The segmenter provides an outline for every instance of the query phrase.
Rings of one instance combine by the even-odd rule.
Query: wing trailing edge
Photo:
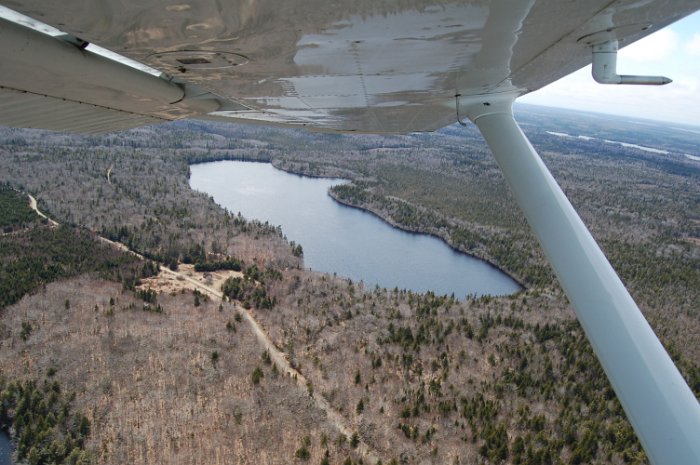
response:
[[[162,75],[156,76],[86,49],[86,42],[71,40],[73,36],[53,36],[18,23],[0,17],[0,57],[2,64],[0,75],[0,124],[16,127],[28,127],[73,132],[92,133],[107,132],[196,116],[223,109],[244,110],[248,108],[203,90],[196,86],[179,82]]]

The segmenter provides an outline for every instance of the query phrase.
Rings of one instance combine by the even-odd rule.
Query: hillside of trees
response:
[[[8,188],[0,191],[0,199],[3,207],[0,218],[8,232],[0,236],[0,309],[17,302],[25,295],[49,283],[65,278],[85,274],[90,274],[122,283],[125,288],[133,288],[138,279],[147,277],[157,273],[157,265],[152,262],[143,262],[132,255],[127,254],[99,241],[95,234],[86,230],[69,226],[52,227],[29,207],[27,195]]]
[[[474,128],[447,128],[435,134],[385,137],[325,135],[262,127],[183,122],[100,136],[77,136],[32,130],[0,129],[0,181],[10,188],[0,191],[2,222],[0,277],[4,296],[14,295],[0,311],[0,374],[8,387],[42,386],[48,372],[63,392],[75,392],[70,411],[90,424],[89,433],[75,437],[95,463],[367,463],[356,447],[360,441],[375,451],[383,464],[599,464],[648,463],[616,398],[496,166]],[[555,120],[532,109],[519,113],[524,128],[602,246],[697,395],[700,388],[700,168],[684,156],[692,146],[687,136],[640,134],[621,124],[614,133],[600,131],[589,119],[564,115]],[[340,201],[371,211],[400,228],[436,234],[454,247],[493,262],[523,282],[527,289],[513,296],[457,300],[452,297],[376,288],[304,269],[300,244],[289,243],[280,228],[221,209],[207,195],[190,190],[188,164],[227,159],[266,161],[281,169],[305,175],[343,177],[352,181],[329,193]],[[157,271],[156,264],[176,269],[187,262],[202,274],[225,268],[243,273],[224,281],[223,290],[230,300],[220,301],[187,291],[162,292],[135,287],[140,279]],[[270,359],[241,315],[243,307],[255,316],[271,339],[309,383],[302,390]],[[36,196],[42,210],[64,225],[55,229],[32,216],[22,191]],[[322,399],[351,424],[352,434],[342,435],[318,406]],[[116,240],[147,257],[143,261],[96,241],[95,234]],[[669,150],[664,156],[606,142],[605,138]],[[588,136],[596,139],[558,137],[546,131]],[[31,421],[47,423],[48,406]]]
[[[27,195],[7,189],[3,221],[12,231],[0,237],[0,296],[0,427],[12,437],[15,464],[53,464],[85,465],[100,463],[227,463],[233,457],[245,463],[288,463],[296,456],[309,458],[313,454],[340,463],[357,463],[361,460],[349,440],[341,440],[333,425],[326,421],[305,391],[296,391],[294,381],[281,375],[259,349],[249,327],[242,325],[234,304],[213,301],[194,291],[164,295],[137,287],[140,281],[158,273],[158,265],[99,241],[93,232],[71,226],[52,227],[30,210],[27,215],[15,215],[29,205]],[[254,264],[245,269],[247,280],[279,279],[279,272],[259,271]],[[204,269],[240,268],[242,261],[230,260],[204,262]],[[275,437],[275,449],[269,449],[269,437]]]

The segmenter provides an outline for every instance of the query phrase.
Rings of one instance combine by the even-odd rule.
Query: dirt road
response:
[[[38,209],[37,202],[35,198],[31,195],[27,194],[29,198],[30,202],[30,208],[31,208],[41,217],[45,219],[50,222],[51,225],[55,227],[59,225],[56,221],[48,217],[42,212]]]
[[[299,387],[306,390],[308,381],[300,372],[292,367],[287,358],[285,353],[278,349],[261,326],[248,310],[239,305],[235,306],[250,326],[262,348],[268,351],[271,359],[280,371],[294,379]],[[348,421],[336,410],[330,404],[324,397],[314,393],[313,398],[317,406],[326,413],[329,419],[341,433],[350,438],[355,431],[350,426]],[[224,299],[223,293],[181,273],[173,271],[166,267],[161,266],[161,272],[168,273],[188,282],[200,290],[207,293],[212,297]],[[372,464],[376,463],[379,459],[376,453],[365,443],[360,441],[357,448],[358,452],[362,455]]]
[[[259,323],[248,310],[241,306],[236,304],[236,308],[249,325],[263,349],[268,351],[271,359],[279,371],[293,378],[299,387],[306,392],[308,381],[299,371],[292,367],[285,353],[278,349]],[[320,394],[314,393],[313,398],[318,408],[324,411],[329,419],[341,433],[350,438],[355,432],[351,427],[350,422],[331,406],[329,402]],[[160,272],[172,275],[178,279],[186,281],[200,291],[220,300],[226,299],[222,292],[207,285],[183,273],[171,270],[164,266],[160,266]],[[377,463],[379,458],[375,451],[360,439],[356,449],[364,458],[366,463],[373,464]],[[109,244],[119,249],[130,253],[144,260],[143,256],[131,250],[123,244],[109,240],[101,236],[97,236],[101,241]],[[31,208],[35,210],[40,217],[47,219],[53,226],[59,226],[57,222],[43,214],[37,207],[37,200],[29,194]]]

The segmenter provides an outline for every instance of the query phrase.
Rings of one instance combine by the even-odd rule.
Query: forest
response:
[[[646,463],[646,458],[570,307],[476,130],[449,127],[437,133],[382,137],[313,134],[300,131],[191,121],[98,136],[76,136],[34,130],[0,129],[0,198],[3,301],[0,312],[0,373],[9,387],[42,386],[49,371],[62,392],[74,391],[71,409],[91,426],[74,440],[94,463],[231,463],[345,463],[556,464]],[[700,166],[682,155],[692,148],[691,136],[648,131],[641,135],[620,122],[613,133],[578,114],[552,115],[529,106],[517,113],[522,125],[600,243],[694,391],[700,397]],[[189,164],[226,159],[270,162],[279,169],[306,175],[342,177],[352,181],[328,192],[338,201],[362,208],[400,228],[437,235],[453,247],[494,263],[526,285],[517,295],[463,299],[397,289],[366,288],[363,283],[304,269],[302,244],[289,243],[280,228],[221,209],[209,196],[189,189]],[[203,278],[219,271],[237,273],[221,283],[222,301],[185,286],[165,291],[141,285],[158,274],[158,265]],[[262,349],[243,315],[251,315],[307,383],[301,390]],[[62,225],[54,229],[28,211],[26,193],[36,196],[43,211]],[[603,139],[628,141],[669,151],[663,155],[607,143]],[[96,236],[117,241],[144,256],[144,260],[109,247]],[[341,432],[326,405],[352,427]],[[592,137],[570,140],[547,131]]]

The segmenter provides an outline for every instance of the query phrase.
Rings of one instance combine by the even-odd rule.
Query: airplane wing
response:
[[[4,0],[0,23],[0,124],[80,132],[103,132],[182,118],[203,117],[242,122],[256,122],[343,132],[400,133],[435,130],[456,121],[455,94],[464,97],[507,93],[521,95],[540,88],[592,62],[591,45],[612,38],[624,46],[700,8],[698,1],[593,0],[570,2],[555,0],[482,0],[439,2],[432,0],[331,2],[324,0],[252,1],[183,0],[178,4],[168,0],[123,0],[119,2],[80,0],[49,2],[42,0]]]

